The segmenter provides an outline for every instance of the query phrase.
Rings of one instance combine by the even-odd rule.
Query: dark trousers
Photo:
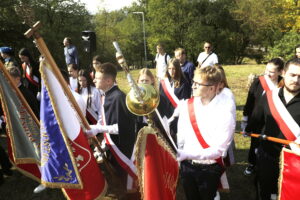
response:
[[[181,164],[181,177],[185,193],[187,200],[213,200],[214,198],[219,184],[220,178],[222,174],[222,168],[219,164],[203,165],[193,165],[189,162],[184,160]]]
[[[263,200],[270,200],[271,194],[278,194],[278,187],[279,167],[279,157],[275,157],[270,155],[262,150],[259,146],[257,154],[257,172],[256,176],[257,186],[257,193],[259,197],[258,199]]]
[[[251,141],[250,148],[248,154],[248,162],[253,165],[255,166],[256,164],[256,158],[255,149],[257,149],[259,144],[259,139],[257,138],[251,137]]]
[[[0,164],[1,166],[3,171],[5,171],[9,170],[12,166],[12,165],[9,160],[8,156],[3,148],[0,146]]]

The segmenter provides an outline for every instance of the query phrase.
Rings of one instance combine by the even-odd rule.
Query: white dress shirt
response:
[[[71,89],[74,91],[76,91],[78,86],[78,82],[77,78],[69,77],[69,81]]]
[[[101,96],[100,91],[96,88],[92,86],[91,87],[91,104],[90,108],[92,111],[93,112],[97,114],[97,121],[100,121],[101,123],[102,117],[101,119],[102,105]],[[88,89],[86,88],[82,88],[81,92],[80,96],[81,95],[85,102],[88,108],[88,106],[87,101],[89,96],[88,93]]]
[[[182,100],[177,108],[179,110],[174,112],[179,113],[177,138],[178,145],[178,149],[182,150],[187,155],[187,159],[195,161],[201,161],[198,163],[209,164],[216,163],[215,159],[226,156],[227,150],[233,138],[233,134],[235,127],[235,118],[232,113],[228,106],[224,106],[224,102],[222,102],[222,96],[216,95],[209,104],[205,105],[202,104],[200,97],[195,97],[194,102],[194,107],[196,118],[197,123],[202,136],[205,141],[210,147],[203,149],[199,142],[191,124],[189,115],[188,108],[187,100]]]

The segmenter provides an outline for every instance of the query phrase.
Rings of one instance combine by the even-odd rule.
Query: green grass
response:
[[[253,184],[253,177],[246,177],[242,174],[247,164],[247,156],[250,139],[237,134],[235,134],[235,141],[236,145],[235,154],[236,164],[228,169],[227,173],[231,189],[229,193],[221,193],[221,200],[248,200],[255,199],[255,192]],[[22,200],[32,199],[55,200],[65,199],[59,189],[48,189],[40,194],[33,194],[32,190],[39,184],[24,176],[17,172],[16,171],[12,177],[5,178],[5,183],[0,186],[0,199],[3,200],[7,199]],[[243,106],[245,102],[248,89],[247,84],[248,75],[252,73],[261,74],[264,69],[264,65],[232,65],[228,66],[224,66],[229,85],[235,96],[237,108],[237,126],[236,131],[239,132],[240,122]],[[117,82],[120,88],[126,93],[129,91],[129,87],[124,72],[118,72]],[[179,186],[177,197],[178,200],[185,200],[181,187]],[[138,70],[131,71],[131,73],[135,80],[138,74]],[[5,145],[6,139],[0,137],[0,144],[1,146]],[[105,198],[109,200],[113,198]]]

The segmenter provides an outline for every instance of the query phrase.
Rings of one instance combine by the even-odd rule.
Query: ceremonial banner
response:
[[[7,72],[4,68],[2,63],[0,63],[1,67],[0,74],[0,97],[3,109],[7,124],[8,146],[8,153],[10,159],[18,170],[25,175],[39,182],[41,177],[40,172],[38,166],[40,163],[40,130],[38,121],[36,117],[31,110],[25,99],[20,91],[13,85],[8,76],[9,76]]]
[[[281,164],[280,162],[281,168],[280,172],[279,185],[279,200],[294,200],[299,199],[300,195],[300,189],[299,191],[300,185],[300,156],[285,148],[284,147],[281,153]]]
[[[105,180],[97,164],[81,126],[81,121],[71,102],[54,74],[51,67],[42,63],[40,69],[42,79],[41,104],[41,144],[42,154],[41,159],[42,179],[42,183],[49,187],[56,187],[63,188],[64,193],[68,199],[77,200],[86,200],[99,199],[105,194],[107,185]]]
[[[176,156],[166,142],[161,137],[156,135],[154,129],[150,127],[143,127],[139,132],[137,141],[135,145],[136,150],[135,154],[141,195],[144,200],[162,199],[165,200],[176,200],[176,188],[178,179],[179,169],[178,163],[176,159]]]

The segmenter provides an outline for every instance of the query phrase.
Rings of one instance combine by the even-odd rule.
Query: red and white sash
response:
[[[276,87],[267,75],[263,75],[265,76],[259,76],[259,80],[261,84],[263,89],[264,89],[265,92],[270,91],[272,91],[275,87],[276,89]]]
[[[169,78],[164,78],[166,79],[161,80],[161,84],[164,92],[173,106],[175,108],[176,108],[179,102],[179,100],[177,96],[176,96],[174,92],[174,88],[172,88],[170,83],[168,79]]]
[[[137,177],[137,171],[136,167],[134,163],[134,156],[131,157],[131,159],[127,158],[120,150],[113,141],[108,133],[104,133],[104,135],[105,141],[113,155],[121,167],[134,179],[138,178]],[[102,121],[103,125],[106,125],[106,120],[105,116],[104,109],[102,109]],[[104,106],[105,97],[103,96],[102,96],[102,102]],[[134,150],[133,153],[131,154],[134,154]]]
[[[25,74],[25,76],[28,80],[30,82],[34,85],[38,87],[39,85],[39,81],[38,77],[37,77],[33,75],[31,76],[30,68],[28,67],[26,63],[23,63],[22,66],[23,70]]]
[[[269,107],[272,115],[281,131],[283,133],[287,140],[293,141],[300,136],[300,128],[299,126],[292,117],[282,102],[278,95],[279,89],[275,89],[266,93]]]
[[[188,103],[188,112],[191,124],[195,134],[199,142],[203,149],[209,148],[210,147],[208,143],[203,138],[197,123],[194,107],[194,98],[190,98],[187,103]],[[229,189],[229,186],[226,174],[225,169],[224,163],[222,157],[218,157],[220,158],[215,159],[218,164],[222,167],[224,171],[223,172],[220,179],[221,189]]]
[[[96,112],[94,111],[89,107],[86,109],[86,117],[91,123],[92,124],[97,124],[98,120],[98,116]]]

